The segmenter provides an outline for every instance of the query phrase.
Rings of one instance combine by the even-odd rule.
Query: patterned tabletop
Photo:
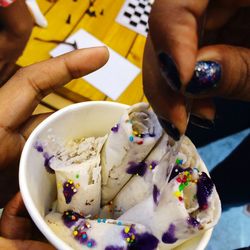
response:
[[[116,22],[116,18],[122,7],[125,1],[123,0],[57,0],[37,0],[37,1],[49,24],[47,28],[41,28],[36,26],[33,30],[30,40],[24,52],[23,56],[19,59],[18,64],[24,66],[50,58],[49,52],[58,45],[51,40],[64,41],[73,33],[82,28],[96,37],[115,51],[137,66],[141,68],[143,51],[146,38],[142,35],[137,33],[132,30],[125,27]],[[38,108],[37,112],[41,112],[58,109],[68,105],[74,102],[90,100],[111,100],[101,92],[82,79],[78,79],[72,81],[55,93],[50,95],[43,100],[42,105]],[[128,104],[132,104],[141,101],[146,101],[142,87],[142,77],[140,73],[120,97],[116,101]]]

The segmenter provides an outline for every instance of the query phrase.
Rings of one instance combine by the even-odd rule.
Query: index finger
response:
[[[71,52],[56,58],[35,64],[19,70],[0,90],[0,126],[12,129],[16,129],[21,124],[30,116],[37,105],[44,96],[52,91],[56,88],[66,83],[75,78],[78,78],[94,71],[103,66],[108,61],[108,50],[104,47],[98,47],[96,48],[82,49]]]

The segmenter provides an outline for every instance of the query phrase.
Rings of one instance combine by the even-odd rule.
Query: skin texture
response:
[[[17,1],[5,8],[0,8],[0,86],[10,77],[15,70],[15,62],[21,55],[30,36],[34,23],[33,19],[26,5],[24,0],[15,0]]]
[[[103,66],[107,61],[109,56],[108,51],[105,47],[94,48],[77,50],[59,57],[55,58],[20,69],[5,85],[0,88],[0,189],[1,195],[0,202],[1,207],[6,206],[0,222],[0,249],[7,249],[11,250],[22,249],[55,249],[49,245],[31,240],[37,239],[31,220],[27,217],[20,194],[18,194],[6,205],[6,201],[10,199],[18,189],[17,183],[18,163],[20,155],[26,139],[30,133],[48,114],[41,116],[30,116],[42,98],[57,88],[75,78],[78,78],[94,71]]]
[[[174,1],[170,0],[156,0],[150,16],[149,27],[150,27],[144,54],[143,71],[143,81],[145,93],[154,110],[158,116],[169,121],[176,126],[181,134],[185,132],[187,124],[187,119],[186,102],[192,102],[192,113],[209,120],[213,120],[215,116],[215,108],[211,98],[215,96],[246,101],[250,101],[250,52],[249,48],[250,42],[250,32],[249,28],[250,20],[250,0],[244,0],[240,1],[232,0],[219,0],[215,1],[199,0],[201,1],[189,0],[185,1],[179,0]],[[185,90],[191,79],[194,71],[195,63],[201,60],[208,60],[220,63],[222,68],[222,77],[217,87],[212,90],[202,94],[187,94]],[[162,77],[159,67],[158,55],[161,51],[171,56],[178,70],[181,82],[181,89],[177,92],[170,87],[168,80]]]

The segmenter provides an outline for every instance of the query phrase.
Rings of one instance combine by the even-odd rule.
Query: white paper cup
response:
[[[44,160],[40,153],[33,147],[38,140],[48,140],[48,136],[52,135],[56,138],[62,138],[66,140],[76,138],[96,136],[103,136],[109,132],[111,127],[117,123],[123,112],[129,106],[113,102],[95,101],[76,104],[71,105],[54,113],[40,124],[32,133],[26,143],[22,153],[20,162],[19,179],[21,193],[26,207],[30,215],[38,228],[45,236],[57,249],[64,250],[73,249],[65,242],[56,236],[43,219],[51,207],[52,203],[56,198],[56,189],[55,176],[46,172],[44,165]],[[212,229],[211,229],[187,242],[182,246],[175,249],[195,250],[193,249],[201,250],[205,248],[212,234]]]

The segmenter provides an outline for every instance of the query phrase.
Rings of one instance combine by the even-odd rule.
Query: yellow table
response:
[[[90,0],[59,0],[55,2],[52,0],[36,0],[47,19],[49,24],[45,29],[37,27],[34,28],[29,42],[22,56],[18,61],[19,65],[24,66],[38,62],[50,58],[49,52],[58,44],[36,40],[36,38],[47,40],[58,40],[63,41],[74,32],[81,28],[86,30],[120,54],[139,67],[142,65],[142,56],[146,38],[126,28],[115,22],[115,19],[125,0],[92,0],[93,4],[93,9],[96,13],[96,17],[90,15],[86,12],[89,8]],[[44,112],[50,110],[56,110],[75,102],[90,100],[110,100],[109,98],[82,79],[78,79],[72,81],[58,91],[46,97],[36,111],[36,113]],[[141,101],[145,101],[146,99],[143,93],[142,84],[142,76],[140,74],[120,97],[117,101],[128,104],[132,104]],[[70,23],[67,23],[68,16],[71,15]]]

